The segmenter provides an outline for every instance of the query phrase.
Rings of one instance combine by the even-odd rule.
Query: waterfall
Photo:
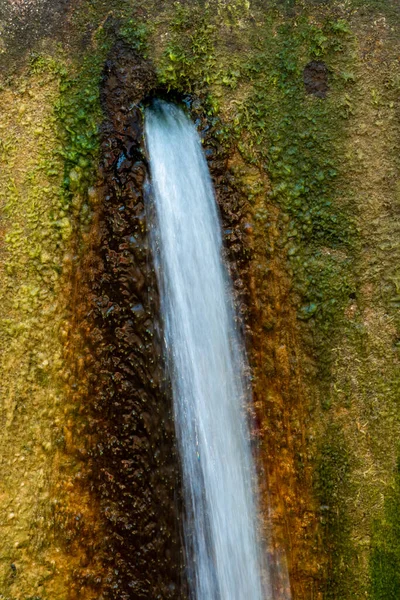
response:
[[[235,330],[231,286],[221,258],[222,244],[219,219],[211,180],[198,135],[193,125],[179,108],[157,100],[146,112],[146,142],[149,153],[152,191],[152,244],[160,290],[166,349],[173,388],[175,426],[182,465],[185,505],[184,532],[192,599],[201,600],[261,600],[266,594],[262,584],[259,547],[256,530],[257,504],[253,490],[255,473],[249,441],[249,430],[245,411],[246,393],[243,377],[244,356]]]

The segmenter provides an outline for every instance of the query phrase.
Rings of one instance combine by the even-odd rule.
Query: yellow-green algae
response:
[[[58,77],[49,72],[37,74],[28,70],[0,91],[0,137],[1,141],[0,198],[2,218],[1,276],[1,353],[2,389],[0,451],[2,468],[1,487],[1,522],[0,589],[3,597],[26,598],[35,594],[46,599],[47,580],[54,576],[55,562],[49,553],[53,524],[52,483],[58,478],[54,467],[55,441],[63,425],[63,395],[59,380],[63,365],[60,337],[66,301],[60,298],[60,274],[62,270],[64,251],[71,233],[70,219],[60,213],[60,182],[62,171],[62,159],[55,151],[58,145],[53,109],[54,101],[58,94]]]
[[[270,194],[260,207],[260,186],[255,182],[246,187],[256,230],[268,227],[271,205],[279,209],[280,244],[287,252],[287,270],[293,281],[291,301],[298,312],[298,333],[305,366],[311,360],[318,371],[303,369],[302,382],[309,397],[307,428],[308,456],[299,456],[299,473],[304,460],[315,466],[314,486],[323,536],[320,546],[328,555],[329,568],[323,584],[324,598],[396,598],[398,587],[393,574],[398,558],[395,515],[398,504],[396,473],[397,440],[400,432],[398,399],[399,395],[399,160],[395,149],[399,135],[399,43],[394,1],[338,4],[282,2],[268,8],[244,2],[210,2],[203,6],[179,3],[122,3],[110,11],[109,3],[85,4],[75,15],[73,25],[78,33],[89,22],[94,29],[87,50],[73,58],[55,59],[55,49],[32,58],[30,69],[1,90],[0,139],[0,189],[5,237],[1,251],[3,407],[4,434],[1,440],[3,472],[1,504],[3,508],[1,591],[15,598],[64,598],[67,593],[58,577],[58,591],[52,582],[57,545],[50,552],[52,513],[49,491],[54,477],[54,445],[65,421],[62,352],[63,317],[67,308],[59,287],[64,255],[73,232],[82,230],[76,218],[82,209],[90,215],[89,188],[95,177],[96,128],[101,118],[96,91],[107,45],[107,18],[114,18],[122,35],[142,51],[147,22],[149,51],[159,72],[159,82],[181,92],[192,91],[200,95],[211,113],[218,113],[223,120],[218,139],[229,147],[237,145],[243,160],[271,180]],[[324,59],[330,70],[330,91],[326,100],[305,96],[301,71],[311,59]]]
[[[385,498],[384,509],[384,515],[381,522],[375,524],[375,529],[373,532],[373,548],[370,560],[372,577],[371,588],[371,597],[375,600],[394,600],[399,597],[400,589],[400,514],[398,508],[400,504],[400,466],[398,463],[395,478],[392,489],[387,494]]]
[[[68,575],[83,556],[70,553],[71,523],[77,515],[91,515],[93,500],[80,494],[77,506],[70,493],[65,504],[65,493],[74,489],[73,482],[79,463],[73,452],[72,432],[78,430],[79,418],[72,390],[77,387],[67,359],[70,322],[74,301],[68,279],[79,250],[77,241],[85,235],[96,194],[90,187],[96,171],[97,130],[100,119],[99,100],[99,79],[104,56],[89,63],[86,69],[78,70],[59,48],[52,48],[50,52],[31,53],[24,70],[5,81],[0,92],[0,146],[1,150],[0,195],[4,241],[1,250],[1,278],[2,310],[1,325],[2,413],[1,460],[2,464],[1,499],[2,524],[0,591],[7,598],[66,598],[69,593]]]

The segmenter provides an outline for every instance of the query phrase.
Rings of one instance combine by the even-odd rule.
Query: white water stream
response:
[[[199,600],[261,600],[268,595],[261,582],[260,554],[256,531],[257,508],[254,491],[255,473],[249,441],[249,431],[245,411],[246,393],[243,378],[243,367],[245,363],[234,324],[230,283],[221,259],[222,244],[219,218],[210,177],[197,132],[183,112],[173,105],[158,100],[146,112],[146,142],[150,157],[154,216],[152,243],[160,289],[166,348],[173,386],[175,424],[182,464],[185,501],[185,540],[192,598]]]

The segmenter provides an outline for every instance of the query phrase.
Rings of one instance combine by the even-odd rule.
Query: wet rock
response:
[[[88,453],[93,465],[92,485],[95,490],[105,531],[103,541],[103,563],[108,566],[106,575],[102,574],[102,597],[115,600],[123,598],[161,598],[174,600],[185,597],[181,582],[183,565],[176,504],[180,494],[178,461],[175,448],[171,392],[163,374],[162,341],[155,333],[160,330],[158,296],[152,260],[148,250],[143,187],[149,172],[143,150],[143,128],[141,111],[131,108],[150,92],[155,80],[152,64],[140,57],[122,42],[118,42],[111,52],[105,66],[101,88],[101,99],[105,117],[102,129],[103,136],[100,186],[104,191],[104,203],[98,207],[97,228],[100,233],[97,245],[86,265],[88,309],[82,329],[87,331],[86,340],[92,351],[92,378],[87,400],[87,410],[92,422],[96,421],[96,435]],[[85,586],[84,575],[77,576]]]

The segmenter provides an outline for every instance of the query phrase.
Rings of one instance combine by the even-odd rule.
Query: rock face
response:
[[[0,49],[7,49],[7,53],[11,54],[15,60],[20,61],[24,52],[32,50],[37,42],[48,36],[62,37],[63,31],[63,26],[68,15],[68,11],[71,6],[71,0],[4,0],[0,9],[0,22],[2,23],[3,35],[2,45],[0,45]]]
[[[101,131],[101,177],[99,185],[102,201],[96,220],[97,238],[82,268],[84,274],[79,289],[86,315],[80,322],[84,337],[83,343],[92,350],[88,367],[92,375],[87,397],[83,399],[94,442],[88,449],[93,474],[91,480],[99,506],[99,518],[104,522],[102,551],[104,569],[98,591],[105,598],[177,598],[182,596],[182,556],[179,537],[180,487],[172,418],[171,394],[164,370],[162,343],[159,323],[158,296],[149,248],[144,202],[145,182],[149,175],[143,149],[142,112],[134,107],[153,88],[155,80],[152,65],[138,56],[125,43],[115,44],[106,62],[101,87],[101,99],[105,116]]]
[[[0,595],[11,600],[187,598],[179,517],[182,509],[179,464],[176,453],[170,389],[164,366],[156,280],[148,247],[148,225],[143,203],[148,169],[143,138],[141,103],[156,94],[185,104],[199,130],[215,187],[241,328],[249,357],[249,384],[253,388],[252,437],[258,458],[263,530],[274,582],[274,600],[398,599],[400,591],[398,440],[400,429],[398,402],[399,360],[399,136],[400,44],[398,3],[350,0],[346,3],[216,0],[208,3],[138,0],[51,2],[9,0],[0,7],[0,197],[1,212],[0,287],[2,306],[0,337],[2,379],[0,459]]]

